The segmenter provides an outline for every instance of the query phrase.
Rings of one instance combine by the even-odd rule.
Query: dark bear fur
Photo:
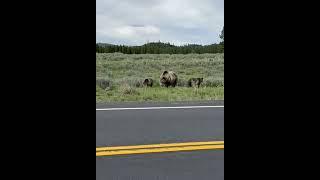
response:
[[[149,78],[145,79],[143,82],[143,86],[152,87],[153,85],[153,79]]]
[[[203,78],[192,78],[188,80],[188,86],[191,87],[198,87],[198,89],[203,81]]]
[[[175,73],[176,72],[170,71],[164,71],[160,76],[160,86],[164,87],[162,86],[168,87],[170,86],[175,87],[177,83],[178,77]]]

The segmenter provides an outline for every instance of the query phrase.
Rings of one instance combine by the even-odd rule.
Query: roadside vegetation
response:
[[[103,81],[105,82],[102,87],[101,84],[97,84],[96,89],[96,101],[99,102],[136,101],[171,101],[224,100],[224,53],[208,54],[133,54],[111,53],[96,53],[96,76],[98,81]],[[170,70],[175,72],[178,76],[178,83],[176,87],[171,87],[167,88],[159,86],[159,75],[166,70]],[[194,77],[204,78],[200,88],[187,87],[187,80]],[[154,82],[152,87],[143,87],[142,83],[145,78],[152,78]]]

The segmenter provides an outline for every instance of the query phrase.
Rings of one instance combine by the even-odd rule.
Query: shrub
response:
[[[118,83],[120,85],[126,84],[132,87],[141,87],[143,86],[142,82],[143,84],[143,78],[131,77],[127,77],[129,78],[124,78],[119,80]]]
[[[126,95],[139,95],[139,93],[140,92],[136,91],[136,89],[132,87],[128,84],[123,84],[120,86],[120,90],[121,94]]]
[[[188,85],[188,80],[184,79],[180,79],[182,78],[178,79],[177,86],[183,87],[187,87]]]
[[[204,78],[204,80],[202,84],[204,85],[202,86],[211,87],[223,87],[224,85],[224,80],[222,79],[208,78]]]

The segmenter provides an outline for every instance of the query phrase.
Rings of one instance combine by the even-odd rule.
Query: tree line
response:
[[[205,53],[223,53],[224,51],[224,46],[221,42],[220,44],[204,45],[190,44],[182,46],[174,46],[169,43],[155,42],[151,42],[153,43],[148,43],[141,46],[136,46],[114,45],[110,45],[96,44],[96,52],[99,53],[111,53],[120,52],[126,54],[181,54],[196,53],[200,54]]]
[[[182,46],[176,46],[169,43],[157,42],[153,42],[145,44],[141,46],[135,46],[117,45],[98,43],[96,45],[96,52],[99,53],[113,53],[118,52],[126,54],[181,54],[196,53],[200,54],[207,53],[223,53],[224,51],[224,26],[223,28],[220,35],[219,36],[222,41],[218,44],[204,45],[193,44],[189,44]]]

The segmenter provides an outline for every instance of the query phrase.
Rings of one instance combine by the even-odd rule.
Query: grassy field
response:
[[[167,54],[131,54],[133,55],[119,53],[105,54],[96,53],[96,73],[97,79],[103,79],[109,81],[108,90],[105,90],[96,85],[96,102],[103,102],[130,101],[177,101],[220,100],[224,99],[224,54],[188,54],[184,55],[180,54],[171,55]],[[159,75],[165,70],[170,70],[175,71],[178,76],[178,86],[174,88],[165,88],[159,86]],[[204,81],[202,85],[199,89],[185,87],[187,86],[187,80],[192,77],[203,77]],[[140,85],[145,78],[152,78],[154,81],[154,86],[151,88],[145,88]]]

